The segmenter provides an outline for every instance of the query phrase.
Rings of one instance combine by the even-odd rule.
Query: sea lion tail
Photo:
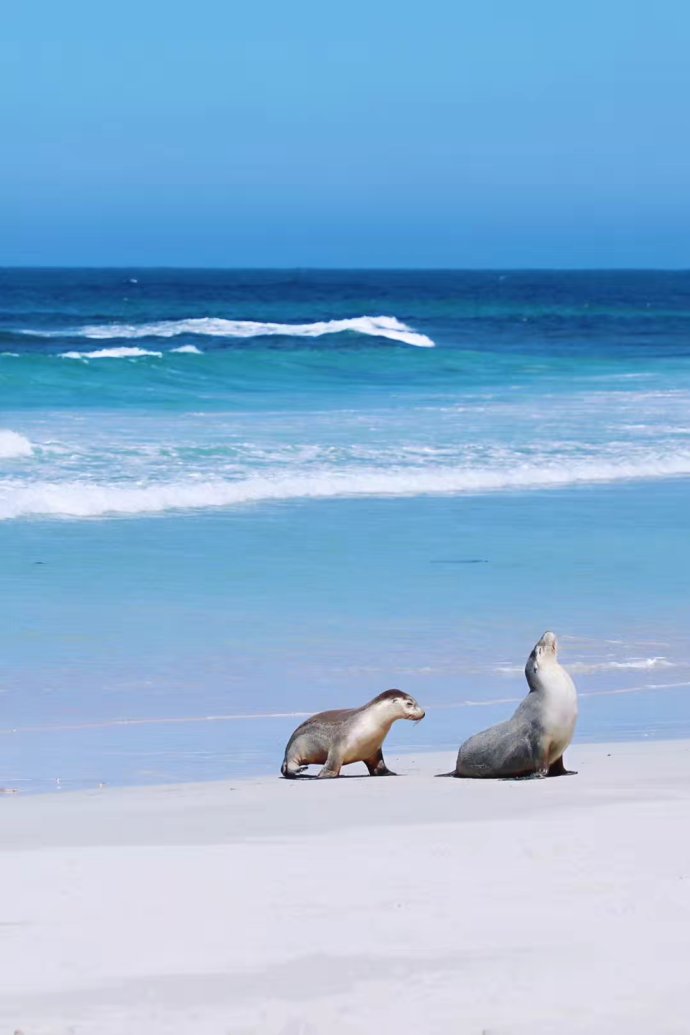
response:
[[[448,772],[439,774],[435,774],[436,778],[455,777],[457,776],[456,770],[455,770]]]

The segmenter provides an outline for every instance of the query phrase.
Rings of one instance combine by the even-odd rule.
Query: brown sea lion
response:
[[[371,776],[396,775],[387,768],[383,758],[382,744],[394,721],[400,719],[421,720],[426,714],[413,697],[399,689],[390,689],[383,692],[366,704],[358,708],[323,712],[309,718],[296,729],[288,741],[281,769],[284,778],[294,778],[310,764],[324,765],[317,777],[322,778],[337,777],[343,765],[359,761],[365,762]]]

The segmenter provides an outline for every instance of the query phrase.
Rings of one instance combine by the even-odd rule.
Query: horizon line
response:
[[[41,271],[74,270],[122,270],[252,272],[395,272],[516,273],[575,273],[579,272],[588,273],[644,272],[651,273],[690,273],[690,266],[578,266],[411,266],[380,265],[372,266],[344,265],[340,266],[313,265],[227,265],[137,264],[78,264],[70,263],[61,265],[33,263],[5,264],[0,263],[0,271],[28,270]]]

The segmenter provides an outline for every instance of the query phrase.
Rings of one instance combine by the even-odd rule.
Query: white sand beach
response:
[[[0,865],[0,1031],[28,1035],[251,1035],[354,1035],[362,1032],[521,1035],[536,1033],[688,1033],[687,1003],[690,956],[690,742],[666,742],[573,746],[566,757],[579,776],[541,781],[487,782],[429,779],[454,764],[450,755],[390,758],[402,778],[290,782],[276,778],[169,787],[123,789],[3,799]]]

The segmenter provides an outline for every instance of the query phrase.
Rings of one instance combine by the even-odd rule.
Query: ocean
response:
[[[278,771],[285,741],[304,714],[362,703],[390,686],[409,690],[428,709],[424,723],[394,725],[387,752],[447,749],[449,768],[461,739],[510,713],[527,688],[521,668],[544,629],[554,629],[581,696],[580,740],[690,736],[690,272],[69,270],[3,269],[0,275],[0,784],[27,791],[195,780]]]

